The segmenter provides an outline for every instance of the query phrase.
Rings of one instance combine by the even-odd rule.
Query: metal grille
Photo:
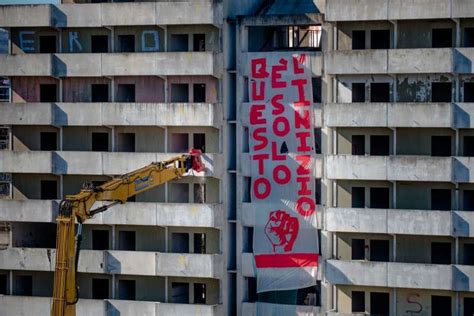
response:
[[[10,80],[6,78],[0,78],[0,102],[10,102]]]
[[[0,127],[0,150],[8,150],[9,148],[9,129]]]
[[[11,182],[11,174],[5,173],[0,173],[0,199],[3,199],[10,198]]]

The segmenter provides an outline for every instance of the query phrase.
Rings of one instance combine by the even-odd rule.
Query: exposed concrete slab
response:
[[[4,151],[0,151],[0,172],[15,173],[52,173],[54,169],[52,162],[52,152],[45,152],[47,151],[39,152],[22,152]]]
[[[85,315],[110,316],[111,311],[122,316],[149,315],[161,315],[180,316],[185,315],[208,316],[220,315],[217,311],[220,306],[212,305],[190,304],[176,304],[157,302],[134,301],[118,300],[102,300],[80,299],[77,304],[77,315]],[[45,297],[35,297],[2,295],[0,298],[0,304],[2,308],[0,311],[0,316],[23,316],[30,315],[32,310],[39,315],[49,315],[51,306],[51,298]]]
[[[388,0],[388,20],[426,19],[447,18],[451,17],[451,0],[413,0],[409,2],[402,0]]]
[[[430,49],[392,49],[388,50],[388,73],[398,73],[402,74],[411,73],[449,73],[453,72],[453,50],[449,48],[437,48],[433,49],[429,48]]]
[[[331,103],[326,104],[324,113],[325,125],[333,127],[384,127],[388,126],[388,111],[389,103]]]
[[[387,127],[407,127],[416,128],[423,127],[450,128],[452,125],[453,108],[452,104],[448,103],[391,103],[388,107],[388,112]]]
[[[330,1],[326,1],[326,19],[329,21],[342,21],[365,20],[386,20],[388,17],[388,0],[332,0]]]
[[[425,264],[421,264],[389,262],[371,262],[353,261],[327,260],[326,269],[326,278],[331,284],[370,286],[405,288],[433,289],[440,290],[453,290],[453,276],[458,277],[453,272],[453,268],[456,269],[460,266]],[[464,280],[463,284],[467,284]]]
[[[457,18],[474,17],[474,7],[471,0],[451,0],[452,2],[452,16],[453,18]]]
[[[33,27],[50,26],[52,21],[52,5],[7,5],[9,6],[2,5],[0,8],[0,26],[5,27]]]
[[[334,51],[328,52],[325,56],[325,71],[329,74],[383,74],[388,72],[388,50],[352,50],[350,51]]]
[[[18,55],[0,54],[0,74],[3,76],[52,76],[52,71],[53,63],[51,54],[26,54]]]
[[[212,278],[219,278],[223,272],[219,271],[222,267],[222,255],[200,254],[186,254],[164,253],[133,251],[112,251],[82,250],[79,260],[78,271],[84,273],[97,273],[114,274],[154,276],[178,276]],[[55,265],[55,249],[31,248],[8,248],[5,250],[0,250],[0,268],[4,270],[52,271],[54,271]]]

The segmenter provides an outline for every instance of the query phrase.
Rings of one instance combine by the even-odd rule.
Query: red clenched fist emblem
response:
[[[298,234],[299,227],[299,223],[297,217],[292,217],[287,213],[281,210],[277,210],[271,212],[267,223],[265,227],[265,234],[269,239],[272,244],[274,253],[278,249],[276,248],[282,246],[285,253],[292,250],[295,241]]]

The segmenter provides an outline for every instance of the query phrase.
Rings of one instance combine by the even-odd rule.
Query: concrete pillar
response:
[[[110,94],[110,98],[111,102],[115,102],[116,101],[115,90],[115,79],[113,76],[111,79]]]
[[[166,76],[164,79],[164,102],[166,103],[170,102],[169,95],[168,79]]]
[[[393,300],[392,312],[394,316],[398,315],[397,314],[397,289],[395,288],[393,288],[393,298],[392,302]]]
[[[111,127],[111,150],[112,152],[116,152],[117,150],[116,146],[116,142],[115,127]]]
[[[59,29],[59,47],[58,51],[59,53],[63,53],[63,30],[61,29]]]
[[[63,149],[63,145],[64,141],[63,136],[63,126],[60,126],[59,129],[59,150],[62,151]]]
[[[164,52],[168,52],[168,34],[167,25],[165,25],[164,27],[163,25],[164,31]]]
[[[169,277],[165,276],[165,302],[168,303],[169,303],[169,295],[168,282],[168,278]]]
[[[459,239],[457,236],[455,239],[455,256],[454,260],[455,258],[454,264],[459,264],[460,262],[459,244]]]
[[[64,102],[63,95],[64,97],[63,84],[63,80],[61,77],[59,80],[59,102]]]
[[[9,272],[9,294],[12,295],[13,295],[13,272],[11,269]]]
[[[111,42],[110,52],[115,52],[115,31],[113,26],[110,27],[111,33],[111,39],[110,44]]]
[[[8,54],[12,54],[12,47],[11,32],[11,28],[5,28],[5,29],[8,33],[8,39],[7,48],[7,52]]]
[[[393,134],[393,155],[397,155],[397,128],[392,128]]]
[[[395,209],[397,208],[397,183],[395,180],[393,183],[392,204],[392,208]]]
[[[116,286],[117,284],[116,279],[116,275],[114,274],[112,274],[112,299],[117,299],[116,292]]]
[[[461,47],[461,32],[460,19],[458,18],[454,18],[456,19],[453,19],[456,24],[456,32],[455,47]]]

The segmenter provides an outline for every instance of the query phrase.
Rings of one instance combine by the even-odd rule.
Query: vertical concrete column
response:
[[[9,272],[9,295],[13,295],[13,272],[11,269]]]
[[[393,235],[393,241],[392,256],[393,258],[392,257],[392,262],[397,262],[397,235]]]
[[[63,149],[64,138],[63,137],[63,126],[60,126],[59,129],[59,150],[62,151]]]
[[[164,80],[164,102],[166,103],[170,102],[169,97],[169,90],[168,81],[168,77],[165,77]]]
[[[116,152],[117,151],[116,144],[115,126],[114,128],[112,125],[111,130],[111,150],[112,152]]]
[[[163,25],[164,31],[164,52],[168,52],[168,34],[167,25],[165,25],[164,27]]]
[[[111,79],[110,94],[110,98],[111,102],[115,102],[116,101],[115,90],[115,79],[113,76]]]
[[[396,20],[392,21],[389,21],[393,24],[394,28],[394,29],[393,44],[392,42],[393,49],[397,49],[398,47],[398,21]]]
[[[8,36],[7,51],[8,54],[12,54],[12,47],[11,32],[11,28],[5,28],[5,29],[7,32]]]
[[[393,294],[393,301],[392,299],[393,303],[392,310],[394,316],[397,315],[397,288],[393,288],[392,292]]]
[[[169,279],[168,281],[168,276],[165,276],[165,301],[166,303],[170,303],[169,300],[169,289],[168,285]]]
[[[397,208],[397,183],[395,180],[393,183],[392,206],[392,208],[395,209]]]
[[[63,199],[64,195],[64,184],[63,177],[65,177],[61,174],[59,177],[59,195],[60,199]]]
[[[59,41],[59,47],[58,51],[59,53],[63,53],[63,30],[61,29],[59,29],[59,38],[58,43]]]
[[[63,80],[61,77],[59,80],[59,102],[64,102],[63,98],[64,94],[63,87]]]
[[[112,287],[111,285],[112,291],[112,299],[117,299],[116,294],[116,283],[117,285],[116,279],[116,275],[114,274],[112,274]]]
[[[392,127],[393,135],[393,155],[397,155],[397,129],[395,126],[393,129]]]
[[[455,47],[461,47],[461,32],[460,19],[458,18],[454,18],[456,19],[453,19],[456,24],[456,32]]]
[[[113,26],[111,26],[110,28],[109,26],[111,33],[111,38],[110,42],[111,46],[110,48],[110,52],[115,52],[115,31]]]

